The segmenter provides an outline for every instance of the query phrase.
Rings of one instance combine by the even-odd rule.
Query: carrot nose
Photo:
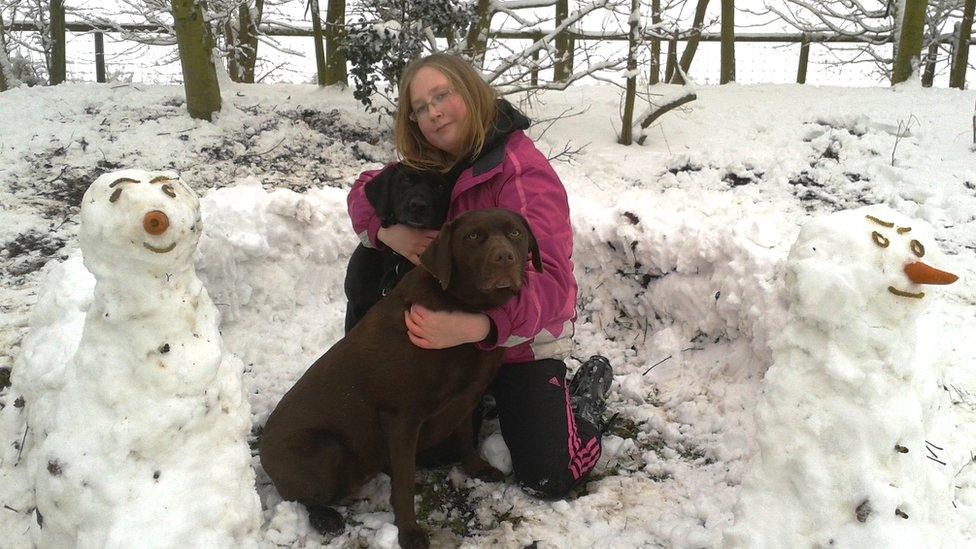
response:
[[[155,210],[149,212],[144,216],[143,223],[144,230],[151,235],[157,236],[165,232],[169,226],[169,221],[167,215],[161,211]]]
[[[932,267],[922,262],[916,262],[908,264],[904,267],[904,271],[910,280],[917,284],[923,284],[944,285],[951,284],[957,280],[958,276]]]

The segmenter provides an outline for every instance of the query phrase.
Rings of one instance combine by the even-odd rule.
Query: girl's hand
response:
[[[407,259],[415,265],[419,265],[421,255],[438,233],[436,230],[430,230],[418,229],[401,224],[397,224],[389,227],[381,228],[377,234],[378,239],[391,249]]]
[[[405,321],[408,331],[408,337],[413,344],[424,349],[442,349],[466,343],[473,343],[481,341],[488,336],[491,325],[488,316],[480,313],[469,313],[457,311],[433,311],[415,303],[405,314]]]

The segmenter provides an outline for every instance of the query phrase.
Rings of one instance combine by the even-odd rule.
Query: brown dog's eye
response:
[[[519,238],[521,235],[521,231],[518,229],[514,229],[509,233],[509,237],[514,238]]]
[[[474,232],[470,233],[469,234],[467,237],[468,240],[477,240],[479,237],[478,233]]]

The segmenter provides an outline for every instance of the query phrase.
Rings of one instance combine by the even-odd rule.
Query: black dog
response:
[[[383,227],[402,224],[421,229],[439,229],[446,219],[452,185],[448,177],[438,172],[417,170],[398,163],[385,169],[365,184],[365,196],[379,216]],[[359,244],[353,253],[348,264],[344,286],[347,302],[345,322],[345,333],[349,332],[375,303],[390,291],[393,287],[414,266],[411,262],[389,249],[378,250]]]

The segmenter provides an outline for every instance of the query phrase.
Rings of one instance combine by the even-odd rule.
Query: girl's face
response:
[[[466,105],[445,75],[436,69],[429,67],[422,67],[416,73],[410,85],[409,95],[410,99],[411,117],[419,127],[422,134],[431,145],[456,157],[461,154],[460,148],[463,129],[468,116]]]

